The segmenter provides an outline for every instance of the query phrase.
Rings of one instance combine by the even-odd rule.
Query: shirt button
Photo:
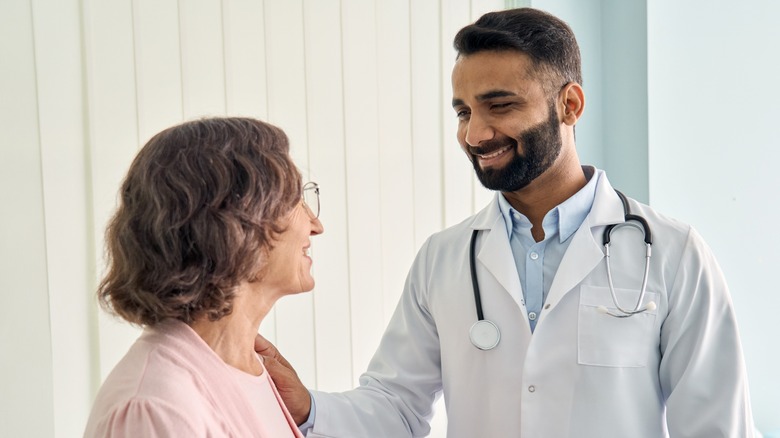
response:
[[[539,257],[538,253],[534,252],[531,252],[530,254],[530,258],[533,260],[537,260]]]
[[[528,391],[532,393],[535,392],[535,387],[536,386],[532,385],[528,387]]]
[[[537,313],[535,312],[530,312],[528,315],[530,320],[535,321],[537,317]]]

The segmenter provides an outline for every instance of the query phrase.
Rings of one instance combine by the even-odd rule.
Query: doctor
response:
[[[443,394],[447,407],[448,437],[599,437],[750,437],[753,430],[746,375],[735,317],[725,280],[708,246],[694,229],[629,199],[625,208],[604,171],[579,164],[573,130],[585,107],[578,46],[570,27],[555,17],[530,7],[487,14],[458,33],[454,42],[458,55],[452,75],[453,107],[459,120],[457,139],[483,185],[497,192],[495,199],[475,216],[430,237],[420,250],[408,276],[398,307],[358,388],[342,393],[307,392],[288,364],[271,344],[259,338],[256,348],[270,357],[266,363],[294,417],[309,437],[426,437],[435,399]],[[645,286],[645,245],[641,228],[623,227],[611,231],[610,283],[603,239],[607,226],[626,222],[626,211],[646,219],[653,243]],[[484,317],[497,327],[501,338],[488,328],[476,348],[469,335],[477,316],[469,258],[471,240],[476,231],[474,268]]]

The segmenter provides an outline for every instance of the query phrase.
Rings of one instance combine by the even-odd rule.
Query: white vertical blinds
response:
[[[20,375],[20,380],[41,382],[46,404],[54,413],[35,420],[41,436],[76,436],[81,433],[95,389],[138,335],[138,330],[97,310],[93,292],[103,270],[103,232],[114,207],[120,182],[139,147],[158,131],[173,124],[202,116],[241,115],[263,119],[284,129],[290,138],[293,156],[305,177],[321,184],[324,234],[312,239],[316,290],[281,300],[260,330],[277,344],[310,387],[336,392],[353,386],[370,359],[401,292],[406,273],[419,246],[429,234],[462,220],[485,203],[468,163],[456,144],[449,75],[455,55],[450,42],[457,30],[487,10],[501,9],[504,1],[450,0],[265,0],[13,0],[0,5],[4,36],[2,82],[4,124],[2,165],[3,211],[15,199],[25,199],[25,220],[8,213],[3,222],[3,261],[24,263],[24,269],[3,271],[3,296],[14,295],[25,315],[26,324],[45,353],[34,359],[44,368],[17,369],[4,360],[2,371]],[[8,388],[20,412],[40,412],[40,400],[26,401],[22,385]],[[30,418],[20,414],[2,429],[29,431]],[[3,311],[4,342],[16,317],[6,307]],[[443,423],[436,419],[433,435],[443,434]],[[25,351],[22,340],[15,340],[13,351]],[[12,233],[24,221],[24,237]]]

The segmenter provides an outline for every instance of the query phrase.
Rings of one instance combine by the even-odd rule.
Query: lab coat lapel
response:
[[[552,283],[546,302],[551,308],[555,306],[565,294],[577,285],[595,269],[604,257],[603,247],[601,241],[601,233],[606,225],[623,222],[624,216],[622,205],[619,198],[605,176],[602,172],[597,187],[593,205],[590,212],[578,230],[571,237],[572,241],[563,257]],[[545,312],[541,312],[544,318]]]
[[[476,216],[472,224],[472,229],[485,230],[480,235],[477,242],[477,268],[480,264],[487,269],[498,282],[512,297],[521,309],[525,306],[519,279],[507,233],[506,226],[500,211],[496,197],[492,202]]]

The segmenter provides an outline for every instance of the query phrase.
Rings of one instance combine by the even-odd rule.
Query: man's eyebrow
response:
[[[477,96],[477,100],[482,101],[488,100],[493,98],[506,97],[512,97],[517,96],[517,94],[509,91],[501,90],[494,90],[482,94]]]
[[[517,97],[517,94],[509,91],[501,90],[492,90],[477,96],[477,101],[484,101],[489,100],[494,98],[507,97]],[[460,106],[465,104],[463,100],[458,98],[453,98],[452,102],[452,106],[455,107]]]

